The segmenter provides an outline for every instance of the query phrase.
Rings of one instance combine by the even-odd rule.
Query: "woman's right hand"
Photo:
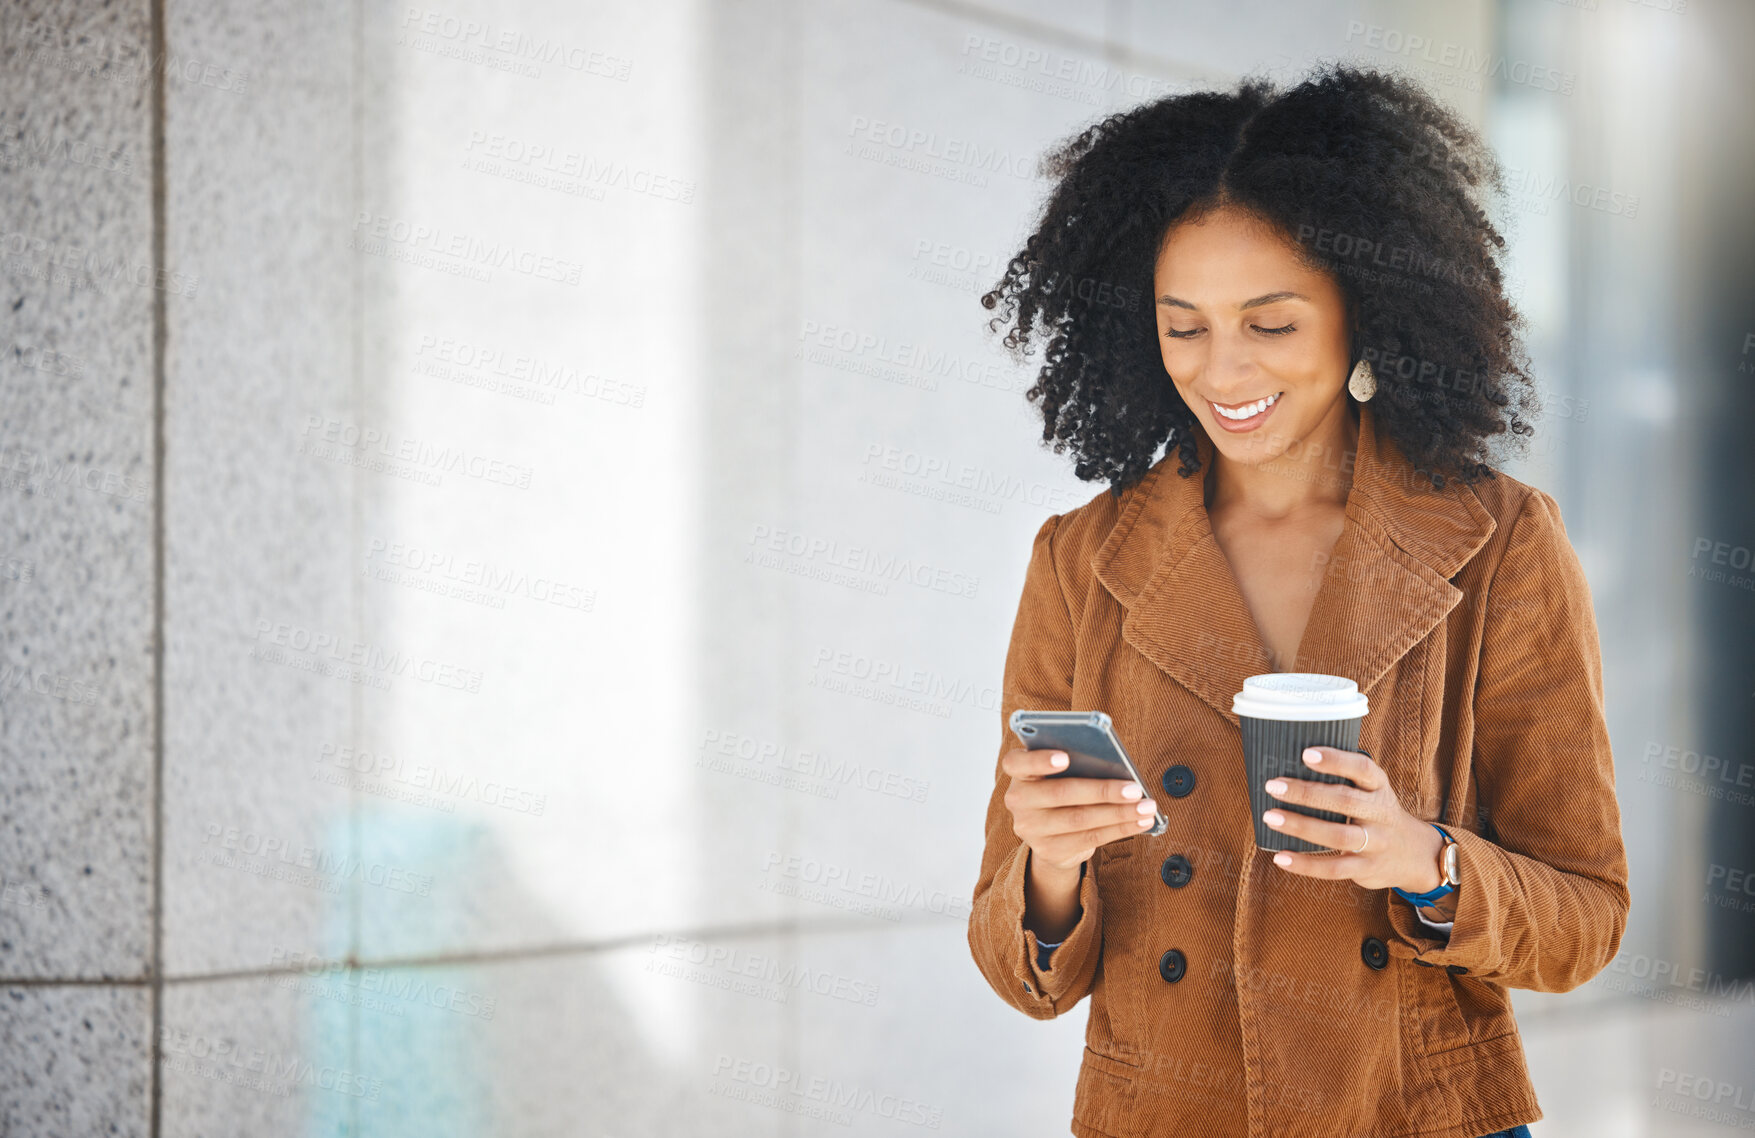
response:
[[[1067,759],[1063,751],[1015,749],[1003,754],[1000,767],[1011,779],[1003,801],[1013,817],[1014,834],[1031,849],[1033,867],[1073,873],[1103,844],[1145,831],[1153,824],[1156,807],[1131,779],[1047,777],[1065,768]]]

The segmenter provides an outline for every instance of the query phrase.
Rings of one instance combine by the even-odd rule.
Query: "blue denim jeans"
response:
[[[1514,1127],[1490,1134],[1481,1136],[1481,1138],[1531,1138],[1531,1133],[1526,1125],[1519,1124]]]

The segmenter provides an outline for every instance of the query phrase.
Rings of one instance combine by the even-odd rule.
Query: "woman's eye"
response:
[[[1263,328],[1252,325],[1252,329],[1260,333],[1275,336],[1285,335],[1296,331],[1296,324],[1289,324],[1278,328]],[[1167,338],[1182,339],[1192,338],[1200,333],[1202,329],[1197,328],[1192,330],[1181,331],[1174,329],[1168,329],[1165,334]]]

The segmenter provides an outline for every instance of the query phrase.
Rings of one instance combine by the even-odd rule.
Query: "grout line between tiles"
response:
[[[164,992],[164,810],[166,607],[165,440],[167,317],[167,291],[152,289],[152,461],[153,465],[152,552],[152,626],[151,847],[150,952],[149,1135],[158,1138],[162,1131],[162,1057],[160,1047]],[[151,157],[151,262],[156,275],[166,271],[166,47],[167,41],[165,0],[149,0],[150,104],[148,109]]]

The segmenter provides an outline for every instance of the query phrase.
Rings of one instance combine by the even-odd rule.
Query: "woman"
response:
[[[1049,442],[1110,488],[1038,529],[1004,667],[1000,756],[968,937],[975,961],[999,996],[1034,1019],[1053,1018],[1092,997],[1071,1130],[1076,1135],[1520,1136],[1540,1117],[1507,990],[1571,991],[1613,959],[1630,900],[1589,589],[1552,497],[1490,468],[1488,442],[1528,434],[1536,403],[1496,256],[1504,244],[1476,198],[1500,173],[1478,137],[1408,81],[1333,65],[1283,93],[1265,82],[1166,99],[1101,121],[1051,155],[1057,183],[1037,230],[987,298],[1016,352],[1048,335],[1037,399]],[[1264,821],[1323,850],[1275,855],[1256,847],[1233,699],[1246,676],[1279,670],[1345,675],[1370,697],[1357,752],[1317,747],[1304,761],[1351,784],[1272,779],[1264,789],[1287,806],[1335,811],[1345,823],[1273,808]],[[1171,826],[1149,837],[1150,809],[1122,781],[1048,777],[1065,756],[1020,749],[1003,724],[1015,708],[1106,710]],[[1136,291],[1152,309],[1114,302]]]

